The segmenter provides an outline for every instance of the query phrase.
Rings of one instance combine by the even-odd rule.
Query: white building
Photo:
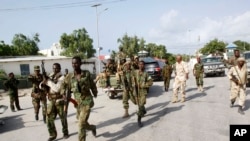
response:
[[[71,72],[73,71],[72,64],[72,59],[71,57],[57,56],[52,57],[36,56],[28,56],[30,57],[25,56],[27,57],[9,58],[4,58],[0,59],[0,69],[4,70],[7,74],[11,72],[12,72],[17,75],[28,75],[33,73],[34,71],[34,67],[35,65],[39,65],[41,70],[41,61],[44,60],[44,63],[45,69],[47,73],[51,73],[52,71],[52,65],[55,63],[59,63],[61,66],[61,71],[64,75],[64,72],[66,68]],[[97,68],[97,63],[95,63],[95,67],[93,64],[86,64],[82,65],[82,69],[86,69],[90,71],[91,72],[93,72],[93,67]],[[91,59],[84,60],[86,61],[97,62],[95,58],[93,58]],[[83,60],[82,60],[83,62],[85,61]]]
[[[51,49],[46,49],[38,51],[40,53],[44,55],[49,57],[52,56],[62,56],[60,55],[63,50],[61,47],[60,43],[53,43],[53,45],[49,48]]]

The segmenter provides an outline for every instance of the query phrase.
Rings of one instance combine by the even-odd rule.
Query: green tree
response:
[[[225,52],[226,43],[222,41],[217,40],[219,39],[216,39],[212,40],[204,46],[204,47],[200,49],[200,52],[203,54],[209,54],[213,53],[211,54],[218,52]]]
[[[88,58],[93,57],[96,52],[96,51],[93,47],[93,40],[89,37],[88,33],[85,28],[81,28],[83,29],[74,30],[73,33],[72,33],[68,35],[65,33],[62,34],[60,40],[61,47],[65,50],[62,52],[62,56],[63,55],[71,57],[77,55],[81,57],[82,58]]]
[[[15,34],[12,41],[13,46],[13,50],[12,54],[15,55],[22,55],[20,56],[27,55],[37,55],[39,50],[38,43],[40,42],[39,38],[39,34],[37,33],[31,38],[28,37],[20,33],[21,34]]]
[[[148,44],[147,44],[145,49],[148,53],[149,51],[149,56],[153,57],[164,58],[166,56],[166,52],[167,52],[166,46],[162,45],[158,45],[154,43],[150,43]]]
[[[250,49],[250,44],[247,42],[239,40],[233,42],[236,46],[237,44],[237,49],[241,50],[242,51],[249,51]]]
[[[0,56],[12,56],[13,54],[13,46],[11,46],[7,44],[4,43],[4,41],[0,41]]]

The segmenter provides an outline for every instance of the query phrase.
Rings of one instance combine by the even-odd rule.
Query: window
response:
[[[20,64],[21,75],[29,75],[30,73],[29,64]]]

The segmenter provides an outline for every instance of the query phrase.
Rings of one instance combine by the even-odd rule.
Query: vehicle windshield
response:
[[[250,51],[249,53],[245,53],[244,56],[246,60],[250,60]]]
[[[213,58],[204,58],[202,59],[202,63],[206,63],[217,62],[221,62],[221,58],[215,57]]]

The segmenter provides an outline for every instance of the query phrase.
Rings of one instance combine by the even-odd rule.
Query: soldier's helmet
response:
[[[38,66],[34,66],[34,70],[40,70],[40,66],[36,65]]]

